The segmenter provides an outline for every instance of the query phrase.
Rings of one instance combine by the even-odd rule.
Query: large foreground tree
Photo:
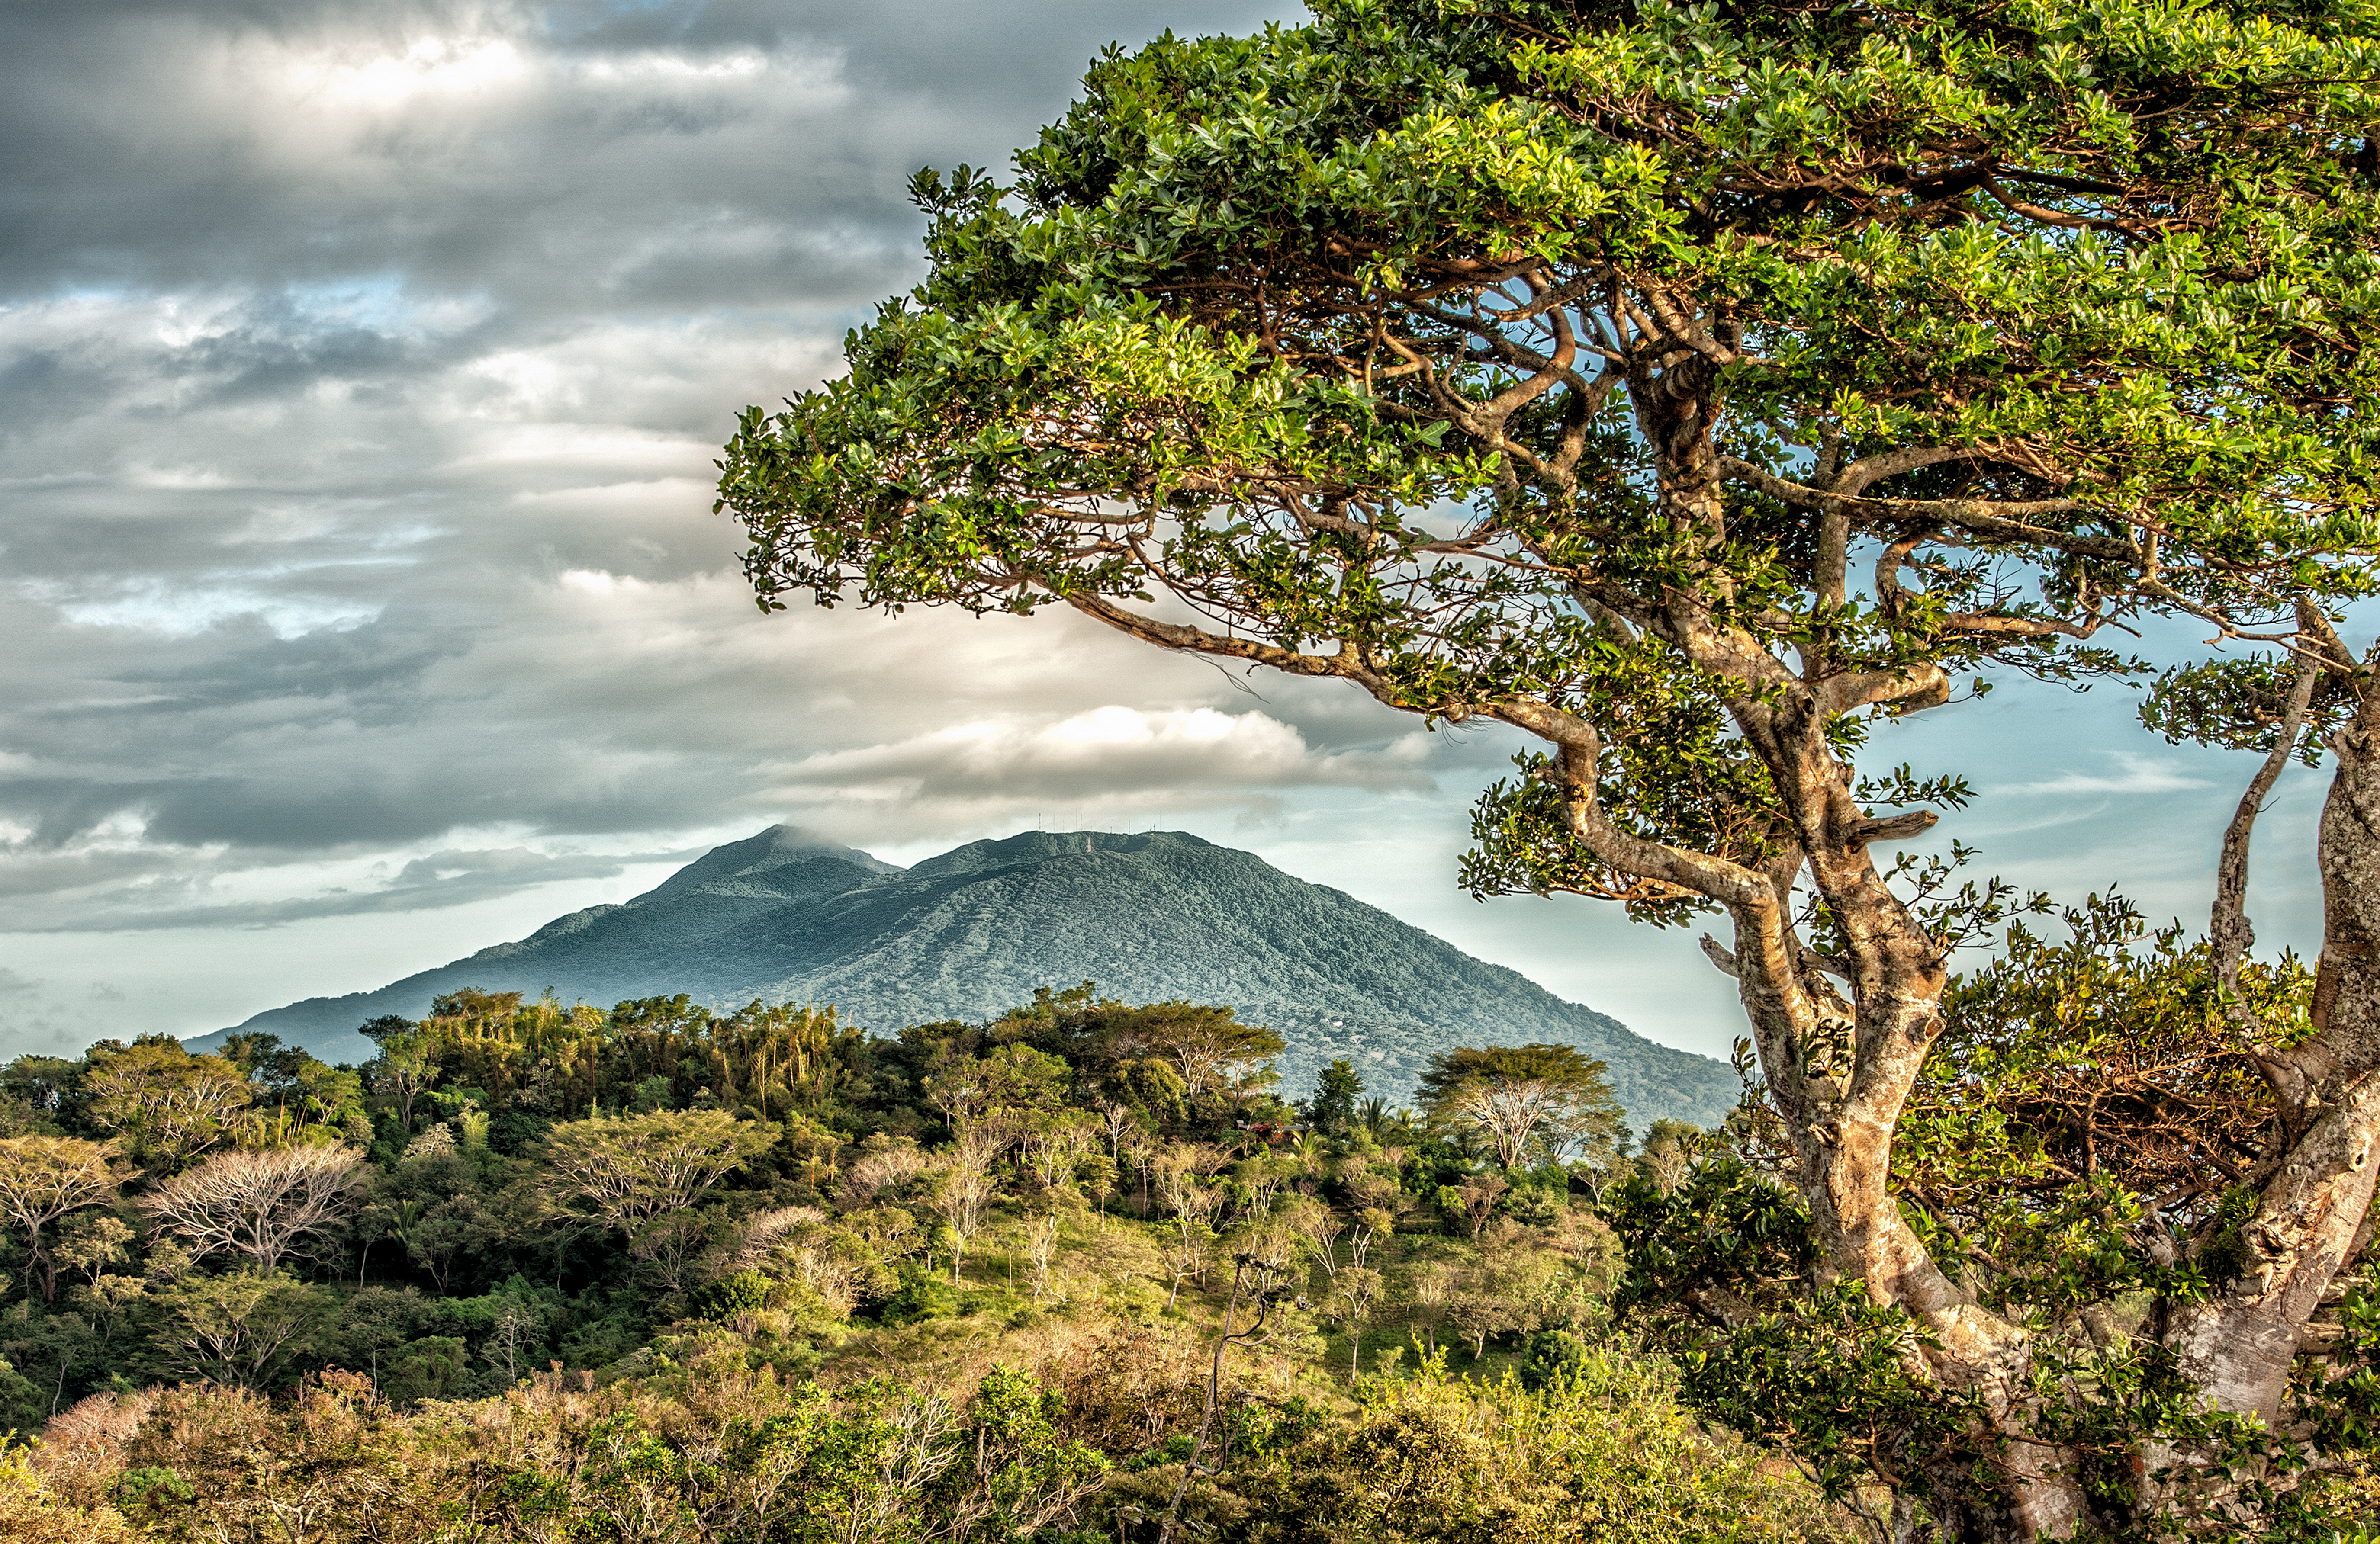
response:
[[[759,597],[1025,612],[1055,602],[1156,645],[1342,681],[1427,718],[1499,718],[1544,744],[1481,808],[1473,887],[1599,895],[1658,924],[1722,912],[1734,935],[1711,954],[1739,983],[1811,1248],[1811,1279],[1864,1303],[1894,1366],[1949,1417],[1931,1454],[1887,1475],[1962,1538],[2038,1538],[2135,1524],[2143,1495],[2092,1482],[2070,1414],[2107,1384],[2046,1372],[2043,1320],[1989,1301],[1901,1211],[1892,1183],[1897,1127],[1937,1035],[1949,951],[2001,918],[1999,891],[1944,886],[1941,867],[1878,857],[1964,801],[1961,780],[1858,768],[1877,721],[1945,706],[1997,671],[2065,680],[2125,668],[2104,639],[2151,610],[2289,634],[2364,584],[2367,392],[2360,333],[2373,309],[2380,25],[2358,4],[1743,6],[1329,0],[1312,25],[1248,40],[1166,41],[1095,66],[1083,102],[1020,158],[1016,183],[920,175],[932,274],[850,338],[848,377],[744,421],[722,464],[721,502],[745,524]],[[2380,952],[2335,903],[2305,1106],[2278,1139],[2285,1159],[2331,1119],[2328,1145],[2245,1176],[2275,1342],[2177,1327],[2170,1345],[2225,1412],[2273,1419],[2301,1327],[2356,1254],[2370,1198]],[[2325,878],[2380,904],[2380,865],[2362,856]]]

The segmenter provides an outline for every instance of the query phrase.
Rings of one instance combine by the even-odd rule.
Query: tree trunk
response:
[[[1670,878],[1722,902],[1734,923],[1733,969],[1763,1068],[1797,1152],[1797,1177],[1830,1273],[1861,1281],[1874,1302],[1900,1307],[1931,1332],[1933,1345],[1912,1344],[1905,1354],[1912,1375],[1978,1396],[2002,1451],[1955,1474],[1931,1476],[1943,1522],[1959,1539],[2025,1541],[2070,1537],[2085,1514],[2081,1489],[2059,1472],[2066,1456],[2033,1441],[2022,1389],[2030,1365],[2030,1334],[1983,1308],[1939,1270],[1902,1216],[1888,1183],[1899,1117],[1941,1022],[1938,1005],[1948,974],[1941,949],[1876,868],[1869,844],[1925,830],[1930,815],[1871,821],[1853,798],[1853,772],[1835,756],[1825,730],[1834,717],[1885,701],[1928,707],[1948,696],[1948,675],[1936,664],[1881,673],[1847,667],[1822,633],[1800,644],[1800,673],[1713,609],[1708,597],[1679,588],[1653,626],[1698,667],[1745,687],[1727,706],[1747,745],[1766,767],[1790,828],[1791,845],[1761,871],[1623,837],[1593,806],[1594,752],[1564,754],[1578,833],[1603,861],[1626,871]],[[1630,390],[1641,430],[1660,459],[1659,500],[1672,527],[1718,545],[1726,530],[1716,443],[1717,370],[1705,360],[1687,360],[1655,378],[1633,366]],[[1805,870],[1841,932],[1848,997],[1823,978],[1792,925],[1793,887]],[[1812,573],[1822,602],[1846,599],[1847,522],[1828,513]]]
[[[2282,1151],[2263,1181],[2255,1210],[2240,1231],[2247,1260],[2240,1273],[2203,1302],[2175,1305],[2161,1338],[2215,1408],[2273,1422],[2279,1414],[2306,1324],[2362,1248],[2374,1188],[2374,1148],[2380,1141],[2380,687],[2358,672],[2361,698],[2353,718],[2331,741],[2338,766],[2320,823],[2316,853],[2325,896],[2325,939],[2318,963],[2310,1038],[2284,1051],[2255,1047],[2276,1091]],[[2335,669],[2345,662],[2334,637],[2324,637]],[[2240,844],[2254,811],[2242,802]],[[2241,882],[2223,898],[2236,909]]]

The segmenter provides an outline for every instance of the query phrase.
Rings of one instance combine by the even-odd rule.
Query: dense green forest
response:
[[[0,1189],[12,1298],[0,1312],[0,1423],[40,1437],[0,1477],[0,1532],[13,1539],[1742,1539],[1832,1537],[1855,1522],[1784,1463],[1706,1433],[1679,1404],[1669,1364],[1609,1322],[1616,1247],[1594,1203],[1615,1185],[1675,1182],[1691,1144],[1665,1127],[1635,1155],[1598,1066],[1567,1046],[1471,1047],[1439,1059],[1421,1112],[1385,1109],[1343,1061],[1293,1104],[1271,1086],[1279,1037],[1216,1007],[1104,1001],[1086,983],[984,1023],[939,1022],[875,1040],[799,1006],[713,1015],[678,996],[597,1009],[470,991],[442,998],[425,1021],[375,1020],[369,1065],[334,1068],[261,1035],[196,1056],[164,1037],[96,1044],[79,1060],[22,1056],[0,1074]]]

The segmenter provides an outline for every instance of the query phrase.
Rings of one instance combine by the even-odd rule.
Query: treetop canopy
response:
[[[2367,6],[1594,6],[1320,4],[1314,25],[1243,39],[1167,40],[1095,66],[1081,102],[1021,157],[1015,183],[921,175],[932,275],[850,339],[850,376],[745,424],[722,466],[722,500],[747,521],[760,591],[1003,609],[1143,599],[1152,584],[1288,651],[1354,642],[1390,691],[1417,706],[1535,686],[1532,653],[1471,627],[1483,613],[1562,633],[1583,594],[1629,613],[1676,584],[1725,592],[1731,620],[1780,641],[1822,617],[1877,655],[1979,658],[2094,631],[2137,603],[2234,604],[2278,569],[2372,544],[2362,339],[2373,311],[2374,58]],[[1716,400],[1707,479],[1729,493],[1721,530],[1676,529],[1659,465],[1660,405],[1693,394]],[[1811,571],[1817,513],[1891,549],[1861,598]],[[2041,593],[2020,597],[1994,560],[2039,558]]]

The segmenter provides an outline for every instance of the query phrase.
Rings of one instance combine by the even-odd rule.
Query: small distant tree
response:
[[[263,1274],[245,1271],[223,1276],[189,1275],[166,1295],[162,1305],[165,1321],[155,1341],[167,1369],[181,1376],[259,1389],[273,1382],[328,1329],[335,1317],[334,1298],[328,1291],[296,1281],[285,1273]]]
[[[950,1147],[944,1151],[932,1205],[945,1224],[952,1239],[952,1281],[958,1285],[965,1246],[981,1226],[983,1209],[998,1191],[991,1168],[1008,1144],[1008,1130],[998,1123],[978,1120],[960,1126]]]
[[[1393,1233],[1395,1224],[1395,1213],[1385,1207],[1375,1206],[1359,1209],[1349,1232],[1352,1262],[1356,1268],[1364,1268],[1369,1250],[1378,1240]]]
[[[38,1291],[45,1303],[55,1301],[57,1261],[51,1248],[48,1228],[65,1215],[115,1200],[124,1176],[117,1164],[116,1144],[62,1137],[22,1136],[0,1140],[0,1217],[28,1246],[28,1288]]]
[[[1281,1036],[1265,1027],[1242,1023],[1230,1007],[1175,1000],[1134,1007],[1099,995],[1093,982],[1061,991],[1038,989],[1032,1004],[1013,1011],[988,1027],[987,1033],[996,1043],[1024,1042],[1065,1060],[1105,1100],[1160,1119],[1173,1118],[1180,1101],[1208,1093],[1239,1094],[1269,1080],[1266,1064],[1284,1048]]]
[[[227,1037],[219,1054],[249,1080],[254,1102],[247,1120],[259,1132],[272,1131],[277,1140],[295,1128],[310,1126],[339,1127],[364,1113],[363,1086],[359,1073],[349,1068],[333,1068],[298,1047],[285,1045],[272,1033],[253,1032]]]
[[[1489,1336],[1504,1333],[1510,1325],[1511,1312],[1509,1302],[1490,1293],[1475,1288],[1451,1294],[1447,1308],[1447,1320],[1460,1336],[1470,1343],[1472,1357],[1475,1362],[1484,1357],[1485,1343]]]
[[[1459,1186],[1439,1188],[1438,1198],[1442,1209],[1467,1230],[1469,1237],[1475,1244],[1500,1200],[1510,1188],[1509,1183],[1499,1175],[1486,1174],[1469,1176]]]
[[[1196,1007],[1184,1004],[1161,1005],[1172,1011],[1155,1016],[1150,1026],[1151,1037],[1178,1071],[1188,1092],[1194,1096],[1212,1091],[1240,1089],[1259,1078],[1264,1065],[1285,1047],[1281,1036],[1263,1026],[1241,1023],[1231,1007]]]
[[[430,1012],[430,1019],[483,1022],[508,1018],[520,1009],[526,995],[520,991],[492,992],[470,987],[434,997]]]
[[[1333,1285],[1332,1302],[1342,1322],[1346,1326],[1350,1340],[1350,1386],[1355,1382],[1359,1369],[1360,1348],[1364,1327],[1373,1315],[1381,1297],[1382,1279],[1378,1272],[1359,1266],[1352,1266],[1338,1275]]]
[[[931,1166],[929,1158],[910,1140],[880,1136],[873,1138],[844,1173],[837,1197],[837,1208],[848,1213],[875,1206],[882,1196],[903,1194],[908,1186]]]
[[[1234,1165],[1231,1172],[1235,1211],[1260,1216],[1269,1212],[1281,1189],[1301,1169],[1294,1161],[1284,1159],[1264,1147]]]
[[[0,1135],[58,1134],[57,1125],[70,1122],[86,1109],[87,1096],[84,1084],[90,1068],[87,1058],[67,1058],[28,1055],[17,1057],[0,1068]]]
[[[1425,1106],[1432,1120],[1447,1128],[1475,1132],[1488,1140],[1501,1167],[1516,1167],[1528,1153],[1558,1162],[1576,1149],[1595,1157],[1612,1154],[1625,1128],[1624,1112],[1611,1092],[1604,1065],[1564,1044],[1532,1043],[1514,1047],[1456,1048],[1433,1058],[1419,1085]]]
[[[1116,1191],[1120,1177],[1120,1165],[1107,1155],[1092,1152],[1085,1157],[1076,1168],[1076,1182],[1097,1206],[1104,1226],[1107,1198]]]
[[[1111,1100],[1099,1105],[1101,1128],[1110,1141],[1111,1160],[1121,1168],[1123,1159],[1122,1144],[1124,1134],[1133,1126],[1133,1114],[1128,1106]]]
[[[96,1287],[110,1267],[128,1261],[134,1232],[122,1219],[107,1212],[89,1212],[64,1224],[55,1254],[59,1266],[80,1273],[86,1285]]]
[[[517,1382],[529,1357],[542,1340],[542,1328],[538,1311],[517,1296],[507,1294],[481,1353],[491,1363],[503,1366],[507,1385]]]
[[[1062,1101],[1069,1073],[1064,1061],[1024,1044],[1009,1044],[975,1057],[958,1057],[946,1061],[925,1080],[928,1098],[953,1128],[1000,1114],[1048,1110]]]
[[[1263,1066],[1284,1048],[1281,1036],[1266,1027],[1241,1022],[1231,1007],[1171,1001],[1134,1007],[1110,1002],[1078,1005],[1060,1017],[1051,1048],[1072,1042],[1092,1065],[1115,1069],[1113,1080],[1129,1088],[1138,1102],[1149,1107],[1171,1092],[1145,1068],[1125,1074],[1136,1063],[1156,1063],[1172,1072],[1187,1097],[1243,1087],[1261,1076]]]
[[[1075,1191],[1076,1172],[1086,1156],[1090,1156],[1095,1140],[1093,1128],[1081,1116],[1067,1113],[1044,1115],[1029,1124],[1023,1144],[1024,1163],[1040,1187],[1042,1196],[1053,1212],[1061,1200]]]
[[[352,1212],[360,1188],[362,1155],[350,1147],[307,1147],[224,1152],[167,1181],[140,1201],[142,1209],[188,1245],[197,1259],[224,1251],[244,1255],[265,1275],[273,1274],[285,1257],[330,1235]]]
[[[1220,1190],[1206,1182],[1204,1176],[1212,1167],[1213,1154],[1184,1143],[1163,1151],[1152,1166],[1160,1201],[1172,1212],[1177,1234],[1177,1249],[1168,1306],[1172,1308],[1183,1281],[1201,1268],[1198,1246],[1223,1198]]]
[[[1346,1225],[1336,1212],[1319,1200],[1309,1197],[1300,1199],[1289,1211],[1284,1220],[1300,1240],[1324,1267],[1327,1274],[1334,1283],[1341,1268],[1335,1253],[1335,1243]]]
[[[1365,1090],[1363,1080],[1350,1061],[1341,1057],[1333,1060],[1320,1071],[1313,1096],[1306,1103],[1305,1114],[1312,1126],[1334,1136],[1346,1134],[1355,1124],[1358,1099]]]
[[[546,1160],[567,1206],[629,1234],[662,1213],[688,1209],[720,1179],[775,1143],[776,1128],[737,1119],[723,1111],[689,1111],[597,1118],[557,1125],[547,1136]]]
[[[1035,1303],[1040,1303],[1048,1294],[1051,1265],[1058,1239],[1059,1220],[1055,1212],[1047,1215],[1029,1218],[1026,1224],[1027,1254],[1033,1268],[1032,1291]]]
[[[389,1015],[362,1025],[359,1031],[375,1042],[380,1051],[365,1070],[373,1092],[388,1097],[395,1104],[402,1129],[411,1132],[416,1101],[438,1080],[439,1072],[434,1038],[410,1021]]]
[[[684,1290],[690,1281],[690,1272],[701,1253],[713,1240],[719,1221],[715,1208],[698,1212],[675,1211],[659,1215],[638,1225],[629,1236],[630,1257],[652,1265],[662,1290],[673,1293]]]
[[[1664,1118],[1654,1121],[1647,1128],[1636,1162],[1637,1172],[1661,1192],[1675,1189],[1706,1140],[1706,1133],[1690,1123]]]
[[[1415,1267],[1408,1279],[1408,1293],[1411,1301],[1421,1313],[1426,1337],[1426,1356],[1433,1357],[1438,1355],[1437,1330],[1448,1317],[1448,1306],[1452,1290],[1452,1270],[1443,1261],[1429,1261]]]

